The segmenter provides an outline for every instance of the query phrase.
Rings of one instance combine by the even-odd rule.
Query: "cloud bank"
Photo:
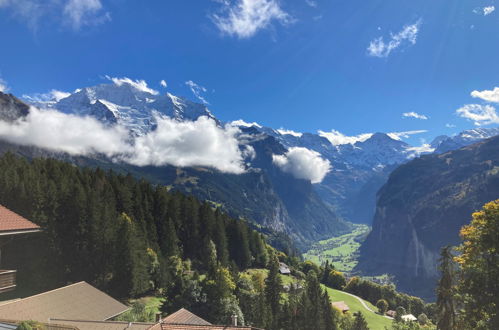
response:
[[[289,14],[282,10],[277,0],[238,0],[233,4],[228,1],[219,1],[222,5],[221,15],[215,14],[211,17],[214,23],[222,33],[240,38],[249,38],[255,35],[259,30],[267,28],[275,21],[283,25],[290,24],[293,20]]]
[[[283,171],[291,174],[298,179],[303,179],[311,181],[313,184],[322,182],[327,173],[331,170],[331,165],[329,161],[325,159],[323,159],[319,153],[302,147],[292,147],[283,155],[273,155],[273,162]]]
[[[157,118],[158,129],[143,136],[132,138],[124,127],[118,125],[108,126],[91,117],[82,117],[63,113],[53,110],[42,110],[32,107],[28,116],[13,123],[0,122],[0,138],[16,144],[29,145],[69,154],[86,156],[96,154],[103,154],[116,161],[122,161],[139,166],[153,165],[155,166],[170,165],[182,167],[193,166],[211,167],[223,172],[238,174],[245,172],[244,159],[255,153],[250,146],[240,148],[237,136],[241,131],[236,127],[231,125],[219,127],[213,119],[206,117],[201,117],[195,121],[185,121],[181,122],[165,117]]]
[[[127,162],[141,166],[149,165],[160,166],[168,164],[181,167],[194,166],[203,166],[212,167],[224,172],[240,174],[244,172],[243,159],[236,136],[240,131],[236,127],[229,125],[224,128],[218,127],[213,119],[206,117],[201,117],[195,121],[186,121],[180,122],[167,118],[158,119],[158,128],[146,135],[135,139],[134,152],[131,157],[126,157]]]
[[[109,157],[114,157],[121,153],[132,151],[129,145],[126,141],[128,137],[128,132],[123,128],[117,126],[113,127],[107,127],[94,118],[64,114],[53,110],[39,110],[32,107],[28,116],[24,119],[19,120],[12,124],[0,121],[0,138],[16,144],[27,145],[31,145],[55,151],[59,151],[68,153],[72,155],[87,155],[95,153],[102,153]]]
[[[385,42],[384,37],[379,37],[371,41],[367,49],[369,55],[375,57],[385,58],[389,56],[394,50],[400,47],[405,44],[415,45],[416,43],[417,37],[421,23],[421,20],[418,20],[417,22],[411,25],[405,25],[401,31],[395,34],[391,33],[389,40]]]

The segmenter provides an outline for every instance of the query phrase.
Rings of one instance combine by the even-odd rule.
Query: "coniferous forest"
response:
[[[231,315],[237,314],[244,323],[271,329],[283,328],[296,329],[297,322],[308,322],[313,319],[315,324],[311,329],[334,329],[338,318],[327,297],[321,288],[315,272],[308,272],[306,289],[290,294],[290,299],[284,305],[280,298],[283,288],[278,271],[278,255],[291,263],[296,263],[298,259],[289,257],[266,244],[263,235],[251,229],[245,221],[232,219],[208,203],[201,203],[196,199],[132,177],[95,169],[81,169],[70,164],[50,159],[36,159],[31,161],[9,154],[0,157],[0,200],[2,204],[43,227],[43,233],[18,240],[6,250],[4,264],[19,270],[18,286],[30,293],[47,290],[78,281],[86,281],[116,297],[124,299],[150,294],[166,297],[162,310],[168,313],[184,307],[213,322],[228,323]],[[250,276],[240,272],[251,267],[269,269],[266,278],[261,274]]]

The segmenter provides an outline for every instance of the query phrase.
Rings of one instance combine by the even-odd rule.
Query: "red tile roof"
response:
[[[0,234],[3,233],[23,231],[38,230],[41,228],[32,222],[17,214],[13,212],[1,205],[0,206]]]

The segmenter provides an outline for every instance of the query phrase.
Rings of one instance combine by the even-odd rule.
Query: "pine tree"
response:
[[[354,314],[355,316],[352,328],[352,330],[369,330],[369,328],[367,322],[364,317],[362,313],[360,311]]]
[[[441,249],[440,270],[442,275],[437,288],[437,297],[438,319],[437,325],[438,329],[447,330],[451,330],[456,329],[456,313],[454,300],[455,270],[454,272],[453,256],[451,252],[451,247],[448,246]]]
[[[282,281],[279,272],[279,262],[276,256],[272,254],[269,264],[269,272],[267,277],[265,281],[265,293],[266,301],[269,307],[271,314],[271,318],[268,325],[265,327],[271,330],[273,329],[277,329],[278,321],[278,317],[280,314],[280,304],[282,288]]]

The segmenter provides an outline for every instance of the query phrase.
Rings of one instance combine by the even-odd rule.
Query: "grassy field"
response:
[[[348,305],[350,309],[349,313],[352,314],[360,311],[363,315],[367,322],[371,330],[384,330],[386,327],[391,328],[392,320],[386,318],[378,314],[369,311],[355,298],[341,291],[325,287],[327,290],[332,302],[335,301],[344,301]],[[377,308],[370,303],[366,301],[364,301],[374,312]]]
[[[385,326],[389,328],[391,327],[392,321],[382,316],[372,312],[366,309],[356,298],[349,295],[344,292],[337,290],[332,289],[322,285],[328,292],[329,295],[332,302],[337,301],[344,301],[348,305],[350,309],[349,313],[352,314],[360,311],[363,315],[368,323],[370,330],[384,330]],[[265,269],[250,269],[244,272],[251,275],[252,274],[261,273],[265,278],[269,271]],[[288,285],[293,282],[297,282],[295,277],[291,276],[280,275],[283,281],[283,285]],[[368,307],[375,311],[377,310],[375,306],[368,302],[364,300],[364,301]],[[286,299],[286,294],[284,294],[284,299]]]
[[[352,232],[347,234],[318,242],[314,244],[310,250],[303,254],[303,258],[306,260],[310,260],[318,264],[321,264],[327,260],[333,263],[336,269],[349,274],[357,264],[358,255],[358,251],[363,238],[367,235],[370,230],[369,226],[365,225],[357,224]]]

